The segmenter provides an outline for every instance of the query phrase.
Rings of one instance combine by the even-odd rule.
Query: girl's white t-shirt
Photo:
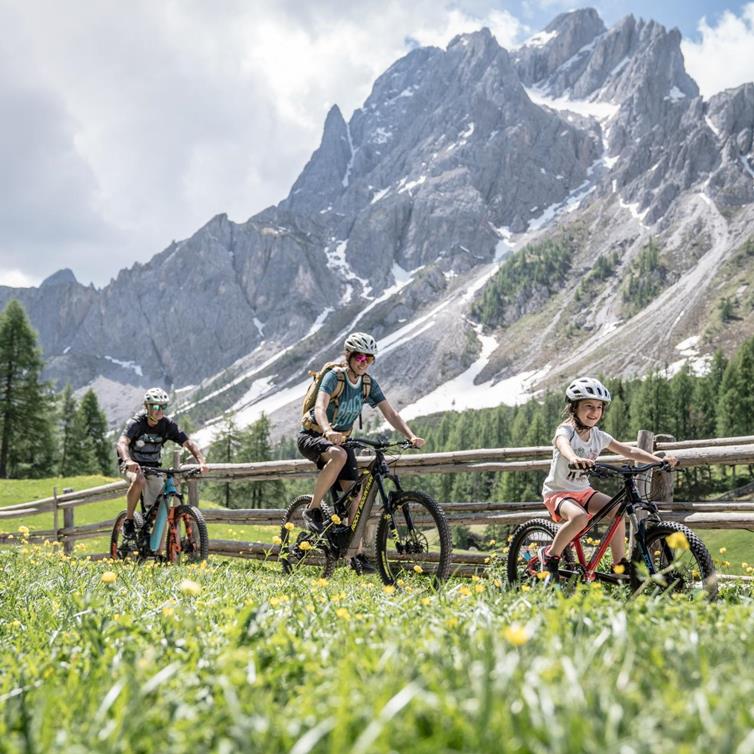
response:
[[[596,427],[591,428],[588,439],[584,440],[578,435],[574,426],[569,423],[563,423],[557,429],[553,439],[553,443],[561,436],[568,440],[575,454],[580,458],[587,458],[596,460],[603,450],[613,442],[614,438],[609,434]],[[553,493],[563,491],[578,492],[589,487],[589,481],[587,476],[577,475],[573,478],[569,478],[569,474],[574,474],[568,467],[568,462],[555,445],[551,466],[542,491],[544,498]]]

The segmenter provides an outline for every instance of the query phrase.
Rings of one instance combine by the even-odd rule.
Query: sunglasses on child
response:
[[[369,364],[373,363],[376,358],[372,355],[360,353],[354,353],[351,358],[353,358],[357,363],[362,364],[366,363]]]
[[[164,411],[167,407],[168,404],[163,404],[156,403],[152,404],[148,404],[148,409],[153,411],[157,411],[161,410]]]

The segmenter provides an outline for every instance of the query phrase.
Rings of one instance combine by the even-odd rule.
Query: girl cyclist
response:
[[[590,518],[609,502],[610,497],[591,488],[587,476],[573,469],[586,470],[593,466],[598,456],[605,449],[633,460],[648,463],[666,461],[674,466],[678,462],[674,456],[658,457],[646,451],[617,441],[610,435],[597,427],[611,398],[609,391],[599,380],[589,377],[582,377],[573,381],[566,390],[565,421],[557,427],[553,440],[554,446],[552,463],[543,487],[544,504],[555,522],[564,521],[550,546],[540,551],[540,568],[549,574],[548,578],[557,579],[560,557],[564,549],[585,526]],[[622,565],[628,572],[628,563],[625,557],[625,524],[621,522],[610,544],[614,565]]]

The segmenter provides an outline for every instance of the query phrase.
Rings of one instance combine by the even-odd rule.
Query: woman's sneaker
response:
[[[302,513],[302,518],[305,526],[308,531],[318,534],[322,533],[324,529],[324,519],[321,507],[313,508],[306,507]]]
[[[376,573],[376,568],[369,560],[365,554],[361,553],[351,558],[350,563],[351,568],[359,575]]]

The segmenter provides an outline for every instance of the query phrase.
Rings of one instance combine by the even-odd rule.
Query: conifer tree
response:
[[[227,415],[220,431],[211,444],[207,456],[208,463],[231,463],[238,462],[238,453],[241,443],[239,432],[232,415]],[[239,485],[233,485],[228,482],[206,484],[206,493],[209,499],[222,505],[227,508],[242,507],[234,505]]]
[[[269,435],[270,431],[270,423],[268,417],[263,413],[260,418],[240,434],[240,442],[239,457],[243,462],[266,461],[272,460],[272,452]],[[285,489],[283,483],[279,480],[274,480],[240,485],[239,498],[239,507],[260,508],[269,508],[282,507],[285,499]]]
[[[18,301],[12,299],[0,315],[0,478],[50,474],[52,470],[54,451],[52,427],[52,413],[53,397],[47,385],[41,382],[42,358],[37,343],[37,337],[26,316],[24,309]]]
[[[84,447],[85,463],[85,473],[100,473],[106,475],[114,472],[114,452],[107,436],[107,419],[99,404],[95,392],[90,389],[83,396],[77,410],[77,423],[80,434],[80,441]]]
[[[76,475],[83,465],[81,439],[78,432],[78,405],[71,385],[67,383],[59,400],[59,418],[58,425],[59,443],[58,474],[62,476]]]

